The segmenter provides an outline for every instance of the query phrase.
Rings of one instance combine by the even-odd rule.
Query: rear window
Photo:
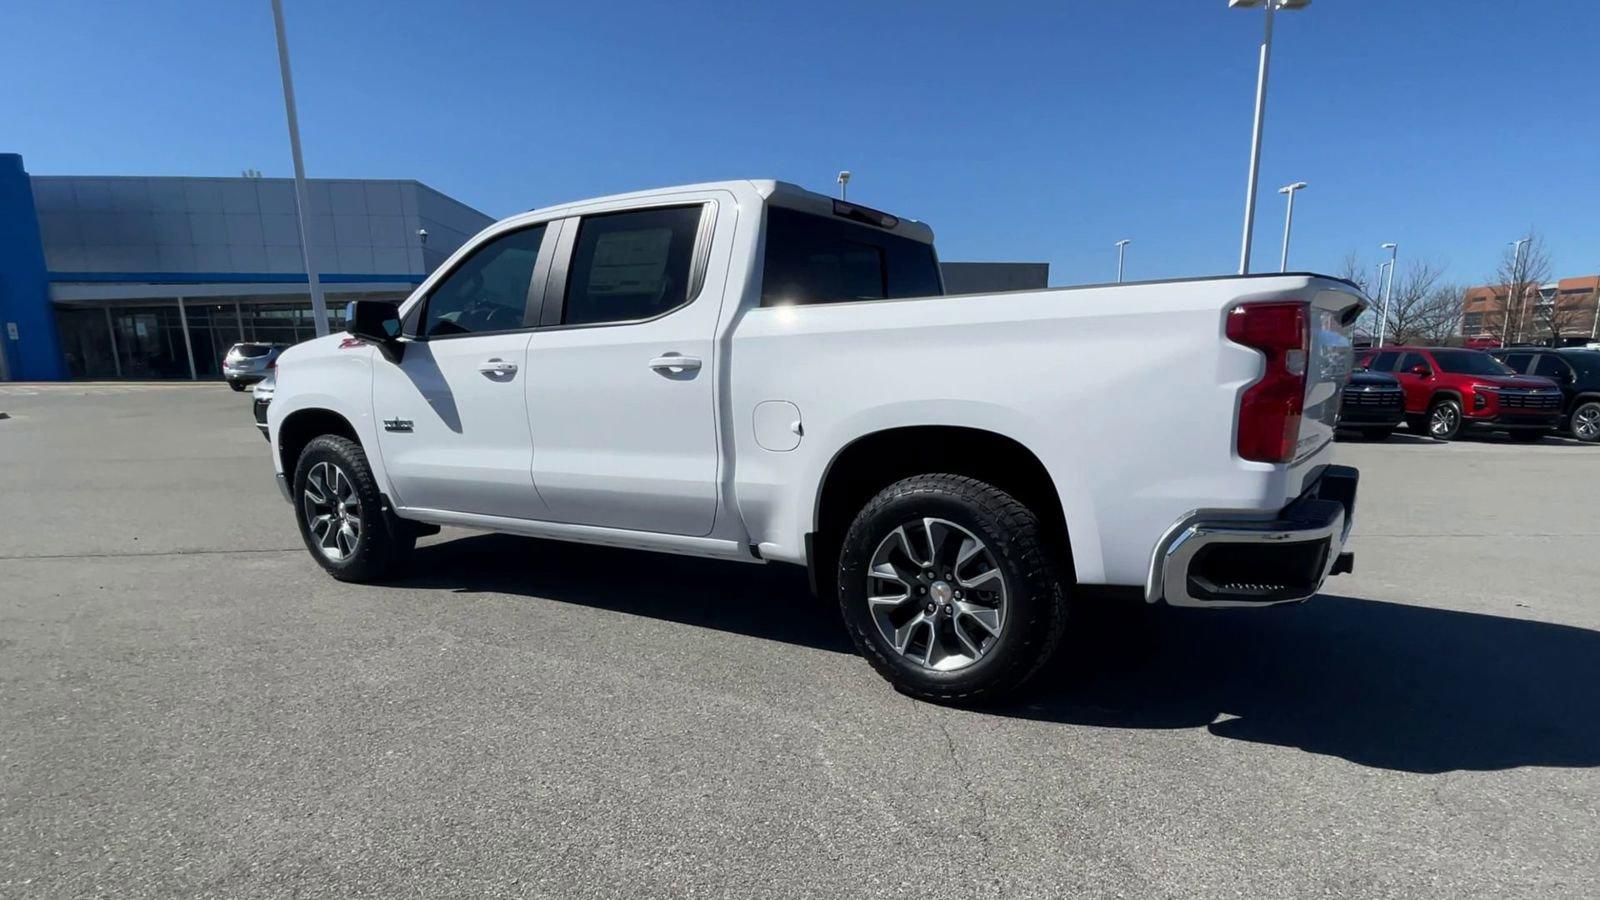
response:
[[[251,358],[255,358],[268,355],[271,351],[273,345],[267,344],[237,344],[232,350],[233,354],[240,357]]]
[[[762,305],[806,304],[940,295],[942,291],[935,254],[931,245],[835,217],[821,216],[774,206],[768,209],[766,249],[762,287]]]
[[[1514,374],[1512,370],[1486,353],[1480,351],[1458,350],[1434,350],[1432,354],[1437,364],[1442,371],[1453,374],[1500,376]]]

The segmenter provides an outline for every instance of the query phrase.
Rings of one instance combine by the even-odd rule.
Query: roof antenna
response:
[[[846,199],[846,195],[847,185],[851,177],[851,173],[847,170],[843,170],[838,173],[837,178],[837,182],[839,186],[839,198],[842,200]]]

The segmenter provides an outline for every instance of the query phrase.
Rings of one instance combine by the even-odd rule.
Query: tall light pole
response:
[[[1383,243],[1380,248],[1391,251],[1391,258],[1388,262],[1388,277],[1384,288],[1379,327],[1378,347],[1384,346],[1388,313],[1390,308],[1390,301],[1395,274],[1397,254],[1397,243]]]
[[[1274,15],[1278,9],[1295,10],[1309,5],[1310,0],[1229,0],[1229,8],[1246,8],[1265,7],[1265,19],[1264,34],[1259,53],[1258,83],[1256,93],[1251,155],[1247,185],[1246,205],[1239,274],[1248,274],[1249,270],[1265,109]]]
[[[847,185],[851,177],[851,173],[847,170],[838,172],[837,181],[839,188],[839,196],[841,200],[846,199],[846,193]]]
[[[307,273],[316,334],[321,337],[329,333],[328,314],[318,275],[310,255],[308,240],[308,226],[309,206],[293,88],[281,0],[271,0],[285,104],[295,175],[294,179],[298,220],[303,258]]]
[[[1286,272],[1293,215],[1295,193],[1307,187],[1307,183],[1302,181],[1290,184],[1279,189],[1279,193],[1287,195],[1287,205],[1280,264],[1280,272]]]
[[[1116,242],[1117,252],[1118,250],[1117,275],[1116,280],[1119,284],[1123,282],[1124,266],[1124,255],[1126,246],[1131,243],[1131,239],[1123,239]]]
[[[1513,264],[1509,274],[1515,283],[1507,284],[1508,292],[1506,304],[1506,315],[1502,330],[1502,348],[1510,344],[1513,294],[1517,293],[1521,285],[1520,257],[1522,246],[1530,241],[1532,237],[1515,240],[1507,243],[1514,246]]]

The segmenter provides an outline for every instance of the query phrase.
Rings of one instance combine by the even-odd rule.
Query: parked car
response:
[[[1518,375],[1486,352],[1462,348],[1439,348],[1398,346],[1369,351],[1360,357],[1359,368],[1396,375],[1404,390],[1407,421],[1411,430],[1449,441],[1466,429],[1507,432],[1515,441],[1534,442],[1552,433],[1560,425],[1562,400],[1559,388],[1548,378]]]
[[[263,343],[244,342],[235,344],[226,352],[222,368],[224,378],[233,390],[242,391],[248,386],[263,380],[275,365],[284,348],[278,345]]]
[[[1367,371],[1355,371],[1342,393],[1338,423],[1340,427],[1357,430],[1370,440],[1386,440],[1405,419],[1404,392],[1399,380],[1392,374]]]
[[[1538,349],[1507,348],[1490,352],[1515,372],[1551,378],[1559,387],[1563,396],[1561,428],[1577,440],[1591,443],[1600,442],[1600,351],[1584,348]]]
[[[737,181],[643,192],[537,210],[491,225],[448,258],[401,304],[362,300],[349,306],[347,332],[296,345],[282,355],[267,419],[277,477],[312,557],[338,580],[371,581],[390,574],[424,531],[448,524],[564,540],[758,563],[804,564],[821,594],[837,601],[860,653],[900,690],[925,699],[974,702],[1002,696],[1035,673],[1062,638],[1073,598],[1112,594],[1184,607],[1264,606],[1303,600],[1352,563],[1345,550],[1359,473],[1330,463],[1339,393],[1351,370],[1350,327],[1366,304],[1358,288],[1340,279],[1298,273],[945,297],[928,226],[775,181]]]
[[[266,378],[256,383],[253,389],[252,408],[255,421],[258,428],[264,437],[269,437],[267,421],[267,412],[275,391],[276,381],[275,372],[269,372]]]

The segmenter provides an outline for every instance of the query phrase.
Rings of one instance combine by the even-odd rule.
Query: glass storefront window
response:
[[[185,379],[190,377],[189,351],[192,347],[195,376],[202,379],[221,378],[220,362],[234,342],[263,342],[287,346],[315,337],[314,317],[308,299],[299,301],[274,298],[227,300],[185,300],[182,316],[175,299],[57,305],[56,313],[64,353],[72,378]],[[331,330],[343,330],[345,304],[354,298],[402,301],[406,293],[328,295],[327,302]],[[183,318],[187,317],[189,345],[184,344]]]

